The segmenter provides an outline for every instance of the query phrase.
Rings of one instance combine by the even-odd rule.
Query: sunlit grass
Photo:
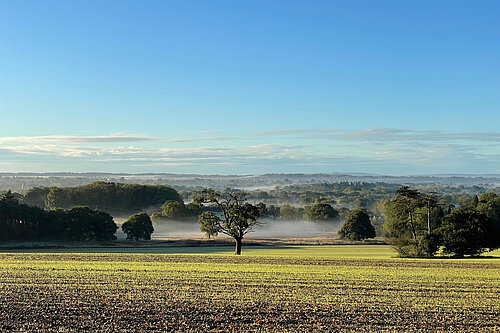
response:
[[[317,258],[334,258],[383,259],[392,259],[397,258],[397,253],[390,245],[288,245],[286,246],[243,246],[242,256],[298,257]],[[230,256],[234,255],[234,248],[231,246],[200,246],[198,247],[144,247],[132,248],[94,247],[65,248],[45,249],[13,250],[9,252],[23,253],[24,252],[35,253],[108,253],[153,254],[192,254],[219,255]],[[500,249],[494,251],[484,253],[480,258],[468,258],[459,260],[493,260],[500,259]],[[447,260],[440,257],[432,260]]]

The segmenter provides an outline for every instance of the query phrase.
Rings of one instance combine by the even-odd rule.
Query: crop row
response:
[[[404,260],[368,260],[321,260],[310,258],[229,257],[181,255],[79,254],[0,254],[0,330],[91,331],[143,331],[150,330],[173,331],[358,331],[362,330],[391,331],[493,331],[498,323],[500,308],[500,265],[493,261],[463,261],[459,262],[428,260],[416,261]]]

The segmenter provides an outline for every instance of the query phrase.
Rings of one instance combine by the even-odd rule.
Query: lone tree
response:
[[[220,215],[210,211],[200,214],[198,218],[200,225],[200,230],[206,233],[207,237],[216,236],[220,233],[230,236],[235,239],[236,245],[235,254],[240,256],[242,247],[242,240],[245,235],[251,231],[253,227],[261,224],[257,219],[260,217],[260,211],[258,207],[246,202],[246,195],[244,192],[232,191],[228,193],[222,194],[212,189],[205,189],[195,198],[195,202],[204,203],[211,203],[216,205],[220,210]]]
[[[349,215],[344,224],[338,233],[340,238],[350,240],[362,240],[367,238],[371,238],[375,237],[375,230],[373,226],[370,221],[369,215],[367,213],[364,209],[354,209]]]
[[[127,239],[134,239],[137,241],[140,239],[149,240],[151,239],[151,235],[154,231],[151,219],[146,213],[142,212],[143,213],[138,213],[131,216],[129,218],[126,222],[123,223],[122,228],[123,232],[127,234]]]

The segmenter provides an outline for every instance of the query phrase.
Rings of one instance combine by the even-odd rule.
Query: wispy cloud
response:
[[[219,131],[199,131],[196,133],[204,135],[211,135],[220,134],[223,132]]]
[[[318,129],[290,129],[272,130],[258,131],[250,133],[251,136],[273,136],[284,135],[305,134],[326,134],[331,133],[340,132],[343,130],[334,128],[330,129],[326,128],[327,129],[322,129],[316,128]]]
[[[70,144],[27,144],[23,145],[1,145],[0,150],[4,150],[22,154],[55,156],[68,157],[91,158],[95,160],[103,159],[110,160],[167,160],[179,156],[191,159],[205,159],[217,157],[223,157],[235,159],[250,159],[258,157],[269,157],[292,156],[303,147],[303,146],[266,144],[245,146],[243,147],[214,147],[208,146],[193,148],[158,148],[129,146],[125,147],[121,146],[114,147],[102,146],[85,146]]]
[[[399,129],[375,128],[373,129],[368,129],[348,131],[339,131],[336,133],[317,133],[306,136],[305,138],[312,139],[328,139],[341,140],[358,141],[381,142],[421,141],[436,142],[463,141],[485,141],[500,142],[500,132],[453,132],[431,131],[418,131]]]
[[[0,144],[11,143],[59,143],[74,144],[97,143],[113,143],[136,142],[151,142],[155,141],[160,142],[188,142],[211,141],[218,141],[233,140],[236,138],[228,137],[194,137],[172,138],[157,138],[148,136],[134,135],[110,134],[111,135],[95,136],[84,136],[62,135],[36,136],[22,136],[0,137]]]
[[[111,165],[118,171],[123,167],[153,170],[157,167],[177,166],[203,173],[205,167],[214,167],[205,171],[223,169],[227,172],[242,170],[246,173],[265,172],[305,172],[309,170],[379,172],[412,171],[417,173],[428,172],[499,172],[498,162],[500,158],[500,132],[467,132],[413,131],[401,129],[375,129],[353,130],[327,129],[291,129],[287,130],[267,131],[248,134],[241,140],[220,136],[173,138],[160,138],[143,135],[114,134],[98,136],[67,136],[63,135],[0,137],[0,165],[5,169],[18,165],[22,168],[27,161],[39,165],[57,162],[62,165],[79,164],[100,166]]]
[[[61,143],[114,143],[126,142],[149,141],[157,141],[158,139],[146,136],[112,134],[111,135],[95,136],[84,136],[62,135],[36,136],[22,136],[0,137],[0,144],[9,143],[54,143],[52,142]]]
[[[450,132],[427,130],[412,130],[388,128],[374,128],[358,130],[348,130],[336,128],[315,128],[313,129],[288,129],[261,131],[248,133],[250,137],[284,137],[297,136],[303,139],[312,140],[328,140],[353,143],[359,142],[368,143],[390,143],[413,142],[428,142],[445,143],[474,141],[495,144],[500,143],[500,132]]]

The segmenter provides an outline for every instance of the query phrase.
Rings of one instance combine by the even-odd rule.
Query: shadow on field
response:
[[[20,242],[4,243],[0,245],[0,252],[27,253],[126,253],[149,254],[210,254],[227,253],[229,254],[234,252],[234,241],[225,240],[152,240],[150,241],[125,241],[82,243],[46,243],[41,242],[35,243]],[[265,243],[248,241],[243,247],[243,254],[248,250],[253,249],[272,250],[283,250],[292,249],[293,245],[274,245]]]

